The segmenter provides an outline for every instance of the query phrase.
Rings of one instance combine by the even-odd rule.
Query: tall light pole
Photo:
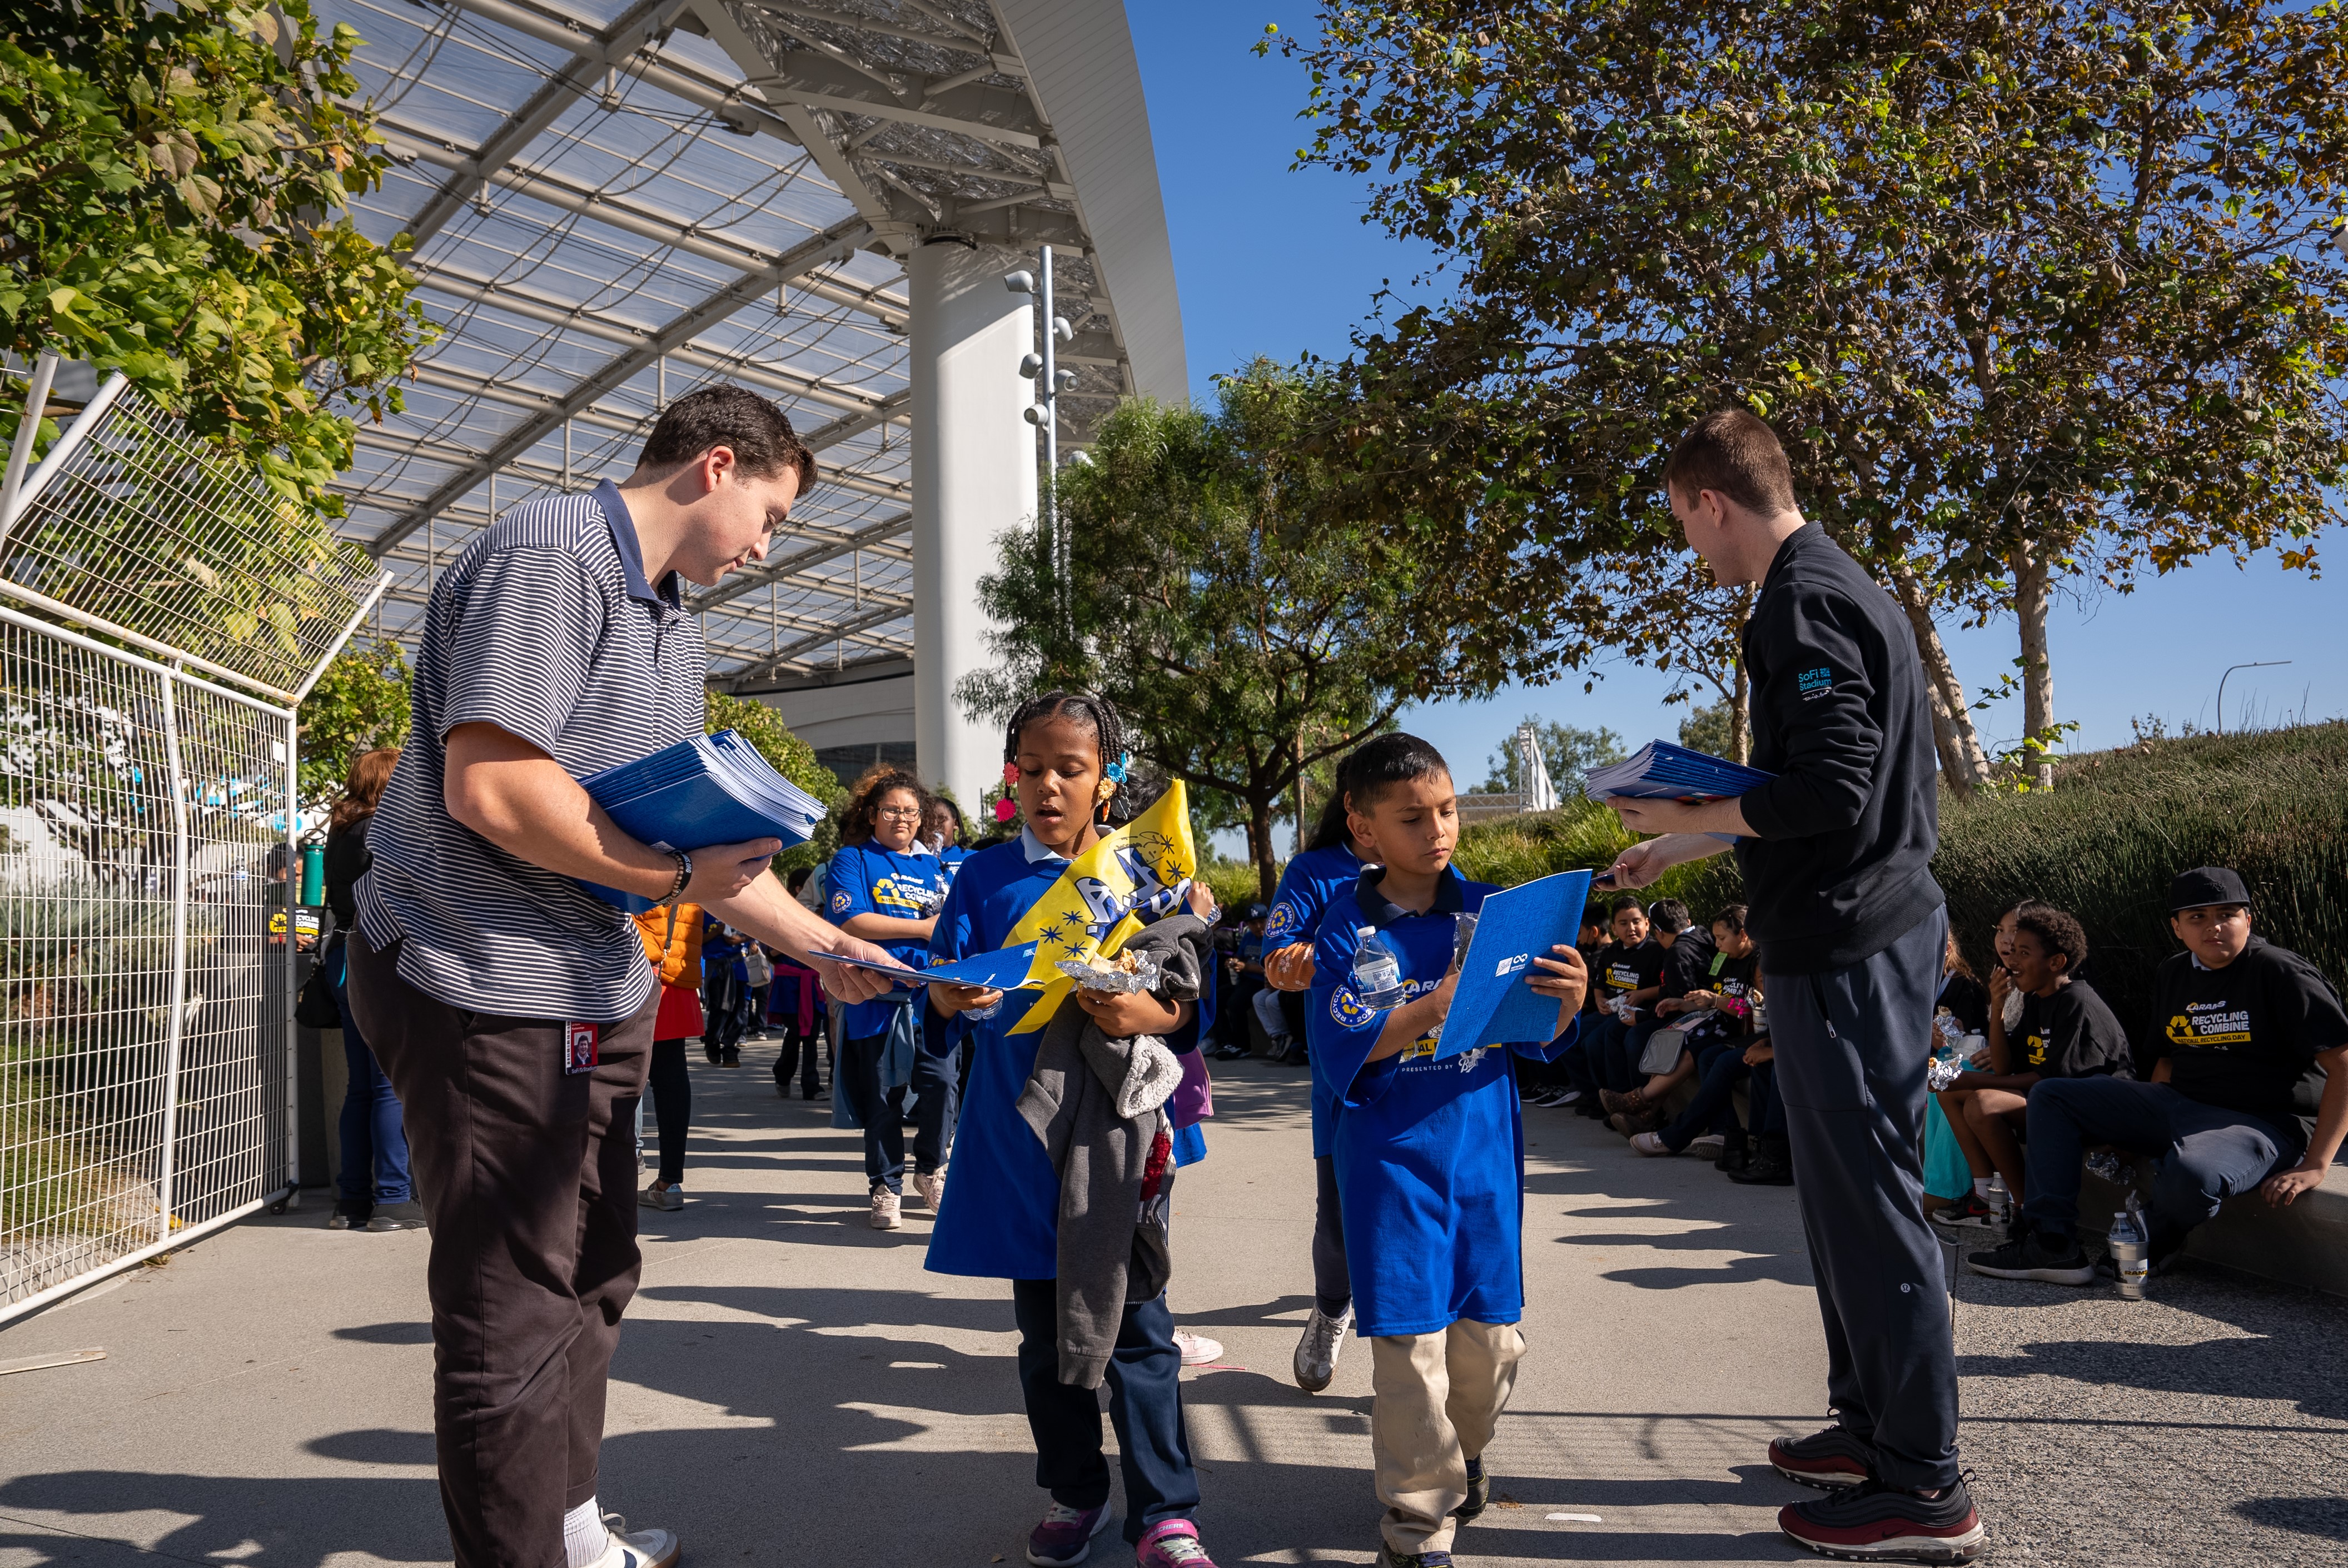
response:
[[[2227,678],[2236,670],[2255,667],[2274,667],[2292,664],[2291,660],[2277,661],[2260,661],[2240,664],[2230,666],[2222,674],[2217,697],[2215,727],[2218,734],[2223,734],[2223,696]]]
[[[1038,382],[1036,399],[1023,414],[1027,422],[1040,428],[1044,437],[1044,471],[1040,510],[1052,571],[1065,586],[1068,552],[1056,519],[1057,429],[1056,398],[1075,384],[1075,374],[1060,370],[1056,363],[1057,344],[1073,338],[1073,325],[1056,314],[1052,246],[1040,246],[1037,272],[1015,271],[1004,276],[1005,287],[1014,293],[1037,294],[1045,325],[1041,354],[1025,355],[1018,368],[1022,376]]]

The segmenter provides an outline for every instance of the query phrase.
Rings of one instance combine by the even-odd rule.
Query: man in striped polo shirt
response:
[[[352,1011],[399,1094],[431,1242],[436,1429],[441,1491],[458,1568],[668,1568],[679,1553],[672,1532],[611,1535],[594,1501],[608,1366],[639,1273],[633,1119],[644,1083],[658,989],[632,922],[580,882],[687,903],[811,963],[836,996],[862,1001],[889,985],[871,972],[827,962],[832,953],[888,963],[886,953],[846,935],[789,897],[767,868],[778,841],[655,851],[619,829],[574,780],[701,733],[708,665],[697,621],[682,607],[680,580],[709,585],[765,551],[818,469],[778,407],[747,390],[721,386],[690,394],[664,409],[627,480],[513,508],[471,543],[432,591],[413,685],[413,731],[375,817],[347,958]]]

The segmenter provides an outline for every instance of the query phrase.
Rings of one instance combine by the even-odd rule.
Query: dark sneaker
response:
[[[1993,1250],[1967,1253],[1967,1266],[1975,1274],[1996,1278],[2035,1281],[2075,1286],[2087,1286],[2096,1283],[2093,1264],[2075,1239],[2050,1240],[2035,1231],[2027,1231]]]
[[[1042,1568],[1063,1568],[1084,1562],[1089,1554],[1093,1540],[1109,1522],[1109,1510],[1107,1501],[1090,1510],[1080,1510],[1055,1502],[1029,1536],[1025,1555],[1027,1562]]]
[[[1454,1568],[1454,1559],[1448,1551],[1433,1550],[1416,1553],[1404,1553],[1388,1545],[1383,1547],[1377,1568]]]
[[[1749,1144],[1736,1143],[1725,1146],[1720,1155],[1713,1163],[1715,1171],[1733,1175],[1747,1169],[1750,1158]]]
[[[1488,1508],[1490,1497],[1489,1480],[1480,1459],[1467,1460],[1468,1494],[1462,1504],[1452,1511],[1452,1517],[1462,1524],[1471,1522]]]
[[[1749,1154],[1744,1169],[1729,1171],[1729,1180],[1739,1184],[1778,1186],[1795,1185],[1795,1177],[1790,1162],[1781,1150],[1765,1145]]]
[[[1992,1210],[1977,1192],[1969,1191],[1957,1201],[1944,1205],[1931,1217],[1935,1224],[1954,1228],[1995,1229]]]
[[[337,1207],[329,1214],[325,1228],[335,1231],[366,1231],[372,1209],[357,1210]]]
[[[1894,1561],[1940,1564],[1968,1563],[1982,1554],[1987,1537],[1963,1480],[1952,1484],[1938,1499],[1926,1499],[1871,1479],[1833,1495],[1784,1507],[1778,1515],[1781,1531],[1793,1541],[1824,1555],[1849,1561]]]
[[[1859,1484],[1874,1474],[1874,1451],[1870,1444],[1836,1423],[1807,1439],[1772,1440],[1767,1450],[1768,1462],[1787,1479],[1800,1484],[1831,1490]]]

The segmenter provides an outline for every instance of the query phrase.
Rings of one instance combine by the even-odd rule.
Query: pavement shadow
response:
[[[1958,1357],[1959,1373],[1967,1377],[2051,1376],[2096,1386],[2290,1403],[2308,1416],[2348,1421],[2348,1389],[2330,1366],[2279,1352],[2277,1342],[2265,1338],[2219,1338],[2189,1345],[2165,1345],[2102,1340],[2024,1342],[2008,1356],[1970,1355]]]
[[[2240,1500],[2233,1505],[2232,1512],[2256,1524],[2332,1541],[2348,1542],[2348,1498],[2333,1497],[2274,1497]]]
[[[82,1470],[18,1477],[0,1486],[0,1512],[42,1512],[68,1516],[77,1533],[112,1540],[106,1524],[130,1514],[157,1513],[184,1517],[146,1544],[154,1556],[200,1562],[258,1561],[280,1568],[322,1568],[328,1558],[361,1543],[376,1557],[393,1563],[447,1563],[450,1548],[438,1501],[438,1483],[432,1478],[240,1477],[98,1470]],[[11,1533],[0,1527],[0,1553],[26,1553],[28,1563],[57,1561],[56,1536]]]

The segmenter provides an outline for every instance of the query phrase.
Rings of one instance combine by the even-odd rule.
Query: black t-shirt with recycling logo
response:
[[[2096,1076],[2132,1077],[2131,1056],[2124,1029],[2100,995],[2085,981],[2074,981],[2044,997],[2025,993],[2021,1016],[2015,1027],[2007,1033],[2008,1071],[2014,1073],[2035,1073],[2046,1078]]]
[[[2201,1102],[2257,1116],[2287,1132],[2296,1129],[2302,1147],[2312,1130],[2326,1077],[2315,1057],[2348,1043],[2348,1018],[2337,988],[2301,955],[2253,935],[2244,952],[2223,969],[2206,969],[2188,952],[2166,959],[2156,973],[2155,1033],[2144,1053],[2147,1064],[2165,1057],[2172,1061],[2170,1083],[2178,1092]]]
[[[1601,951],[1596,976],[1597,986],[1609,1005],[1617,996],[1659,985],[1666,954],[1660,944],[1650,938],[1634,944],[1612,943]]]

